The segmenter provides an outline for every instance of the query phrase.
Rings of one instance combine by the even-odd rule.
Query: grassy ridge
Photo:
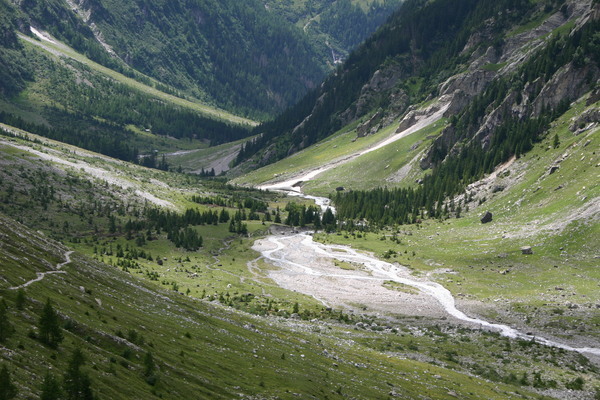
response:
[[[255,125],[254,121],[234,115],[225,111],[202,103],[197,101],[192,101],[166,93],[153,87],[126,76],[109,68],[103,66],[93,61],[62,43],[54,43],[47,41],[34,40],[21,34],[21,39],[38,47],[52,54],[56,54],[73,59],[104,75],[109,77],[135,90],[142,92],[173,104],[191,109],[207,116],[238,124]],[[157,83],[154,79],[150,81]]]

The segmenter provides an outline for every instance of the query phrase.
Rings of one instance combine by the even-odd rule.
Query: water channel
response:
[[[270,276],[282,286],[295,290],[311,295],[327,305],[327,299],[314,294],[318,292],[316,285],[326,285],[331,284],[351,286],[352,281],[366,283],[363,292],[367,292],[376,286],[381,287],[385,281],[391,281],[417,289],[421,295],[427,296],[430,303],[435,303],[449,316],[460,322],[497,332],[506,337],[530,340],[545,345],[595,356],[600,356],[600,348],[590,347],[574,347],[560,342],[521,332],[507,325],[491,322],[467,315],[456,307],[455,299],[451,292],[439,283],[426,279],[414,277],[407,268],[381,260],[347,246],[324,244],[313,241],[312,235],[305,233],[296,233],[291,235],[272,235],[255,243],[253,248],[261,253],[263,257],[281,269],[279,274],[274,273]],[[300,188],[301,183],[311,179],[330,167],[324,167],[288,181],[261,187],[265,189],[279,191],[290,195],[311,199],[324,210],[330,206],[330,200],[326,198],[304,195]],[[320,259],[336,260],[361,266],[362,271],[344,271],[324,267]],[[307,281],[303,287],[296,284],[303,280]]]

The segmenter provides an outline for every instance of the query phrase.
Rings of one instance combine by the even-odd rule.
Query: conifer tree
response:
[[[557,149],[560,145],[560,140],[558,136],[558,134],[555,134],[553,141],[553,148]]]
[[[277,209],[274,221],[276,223],[281,223],[282,221],[281,222],[281,217],[279,207],[277,207]]]
[[[7,311],[8,307],[4,299],[1,299],[0,304],[0,343],[3,342],[13,333],[14,329],[12,325],[9,320]]]
[[[41,342],[55,349],[63,339],[62,329],[60,326],[60,321],[58,315],[52,306],[50,299],[48,298],[43,310],[38,324],[39,334],[39,338]]]
[[[91,382],[89,376],[83,371],[81,369],[85,362],[85,358],[83,353],[78,347],[73,353],[64,376],[63,385],[66,395],[66,400],[93,400],[94,398],[91,388]]]
[[[20,310],[24,308],[27,299],[25,293],[25,292],[22,288],[17,291],[15,302],[15,304],[16,308]]]
[[[147,352],[145,356],[143,361],[144,365],[144,376],[146,381],[149,385],[154,386],[158,380],[158,376],[156,374],[156,365],[153,356],[151,352]]]
[[[151,352],[147,352],[144,358],[144,376],[148,377],[149,376],[153,374],[155,370],[155,365],[152,353]]]
[[[42,386],[42,391],[40,396],[40,400],[57,400],[61,398],[62,392],[60,385],[58,381],[52,373],[48,371],[44,379]]]
[[[7,400],[15,398],[17,393],[17,387],[12,383],[11,379],[10,374],[5,364],[2,368],[0,371],[0,400]]]

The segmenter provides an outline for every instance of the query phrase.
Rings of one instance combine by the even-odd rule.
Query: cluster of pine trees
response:
[[[187,227],[179,229],[175,228],[169,231],[168,232],[167,237],[176,247],[180,247],[185,249],[189,251],[195,251],[202,247],[203,239],[196,230],[190,227]]]
[[[118,130],[113,126],[104,122],[90,119],[86,119],[87,126],[84,130],[72,125],[72,122],[67,122],[59,129],[52,128],[47,126],[26,121],[22,118],[0,110],[0,122],[44,137],[66,143],[103,154],[126,161],[137,162],[139,151],[136,147],[130,145],[133,134],[128,134],[126,130]],[[0,135],[8,135],[4,130],[0,130]],[[94,131],[94,136],[89,133]]]
[[[308,206],[304,204],[300,205],[296,203],[291,202],[286,205],[284,210],[288,213],[285,219],[284,224],[291,226],[302,227],[312,225],[315,230],[324,229],[329,232],[334,231],[337,226],[337,219],[334,213],[328,207],[322,215],[320,208],[312,205]],[[276,223],[282,223],[278,208],[274,219]]]
[[[58,380],[52,372],[48,371],[42,382],[40,400],[57,400],[61,399],[72,400],[93,400],[95,397],[92,390],[91,380],[86,372],[82,368],[85,363],[85,357],[81,349],[76,348],[73,352],[63,375],[62,382]],[[29,336],[38,340],[45,345],[53,349],[57,349],[64,338],[61,318],[48,297],[37,322],[37,331],[30,331]],[[15,398],[18,393],[18,388],[13,384],[8,368],[4,364],[0,370],[0,399],[7,400]],[[0,343],[4,343],[15,331],[7,312],[8,307],[5,299],[0,299]],[[22,310],[27,300],[24,290],[20,288],[16,295],[15,305],[17,309]]]
[[[445,200],[464,192],[467,185],[479,179],[513,156],[518,157],[532,149],[533,145],[544,137],[551,122],[568,110],[571,99],[565,99],[553,108],[544,107],[537,117],[517,118],[504,116],[505,120],[491,134],[491,141],[485,147],[477,138],[469,140],[479,128],[487,112],[500,106],[506,98],[514,98],[520,103],[520,97],[530,79],[535,77],[538,90],[563,66],[571,62],[576,68],[580,59],[600,66],[600,38],[597,33],[600,26],[600,21],[590,21],[581,29],[571,34],[557,36],[551,40],[548,46],[540,51],[512,75],[495,80],[462,113],[451,120],[451,127],[456,133],[454,142],[450,143],[440,139],[435,143],[431,153],[432,172],[424,178],[421,185],[415,189],[383,189],[338,193],[334,199],[339,218],[346,220],[364,219],[376,225],[413,223],[425,216],[432,218],[442,218],[449,214],[444,204]],[[459,141],[463,143],[460,152],[450,153],[450,147]],[[596,83],[593,77],[588,77],[589,89]]]
[[[313,144],[339,130],[347,122],[348,115],[356,111],[356,103],[365,85],[377,70],[384,68],[387,63],[396,63],[404,78],[417,77],[423,81],[417,93],[411,93],[413,102],[435,92],[441,80],[453,74],[468,55],[462,52],[470,36],[492,17],[496,19],[495,29],[508,29],[517,21],[526,20],[537,6],[528,0],[502,0],[491,2],[483,2],[475,0],[442,0],[434,2],[419,0],[410,0],[405,2],[400,10],[391,17],[389,21],[350,55],[344,64],[319,87],[310,92],[298,103],[281,114],[276,118],[257,127],[254,133],[262,135],[254,141],[246,143],[242,153],[236,162],[252,157],[257,152],[268,147],[272,156],[265,162],[274,162],[289,155],[290,151],[295,151]],[[372,98],[369,104],[362,104],[362,115],[355,114],[353,118],[357,119],[379,107],[386,108],[390,97],[383,93]],[[565,1],[557,0],[555,8]],[[483,43],[482,46],[489,46],[495,43]]]

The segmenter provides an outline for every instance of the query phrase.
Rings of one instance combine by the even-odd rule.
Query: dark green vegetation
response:
[[[95,0],[70,7],[67,3],[56,0],[47,1],[27,0],[20,5],[20,30],[27,34],[29,25],[48,32],[98,63],[137,79],[148,82],[142,73],[161,81],[163,89],[171,88],[233,112],[258,118],[263,118],[294,103],[311,88],[315,87],[331,68],[328,64],[332,54],[323,41],[332,37],[344,53],[370,34],[398,5],[399,1],[365,2],[365,9],[346,2],[320,2],[295,9],[290,17],[300,24],[290,24],[290,19],[282,18],[286,10],[278,4],[268,8],[261,1],[220,1],[216,2],[186,1],[126,3],[110,0]],[[305,33],[300,23],[320,15],[325,36]]]
[[[16,42],[16,48],[8,54],[12,63],[28,66],[27,81],[7,79],[5,90],[9,98],[17,96],[13,89],[27,87],[11,105],[7,100],[0,101],[0,121],[25,130],[124,160],[138,162],[139,154],[150,153],[157,148],[167,149],[179,146],[172,138],[186,140],[191,145],[199,146],[203,143],[214,145],[247,137],[250,131],[245,127],[203,116],[195,110],[187,109],[178,105],[162,101],[154,96],[136,90],[96,72],[78,61],[51,57],[32,46]],[[22,74],[11,73],[11,77],[22,78]]]
[[[120,2],[96,1],[70,9],[67,3],[56,1],[25,1],[19,9],[2,0],[0,21],[0,121],[38,134],[121,159],[163,169],[169,168],[154,151],[170,151],[218,145],[250,136],[249,128],[237,120],[218,111],[206,113],[196,99],[247,115],[263,118],[291,104],[322,79],[329,67],[325,66],[330,50],[317,50],[318,38],[309,39],[300,27],[291,25],[256,1],[241,3],[233,1],[215,4],[172,2],[163,5],[158,2],[125,5]],[[393,9],[394,1],[383,4],[369,4],[367,11],[351,6],[343,19],[362,39]],[[41,41],[29,31],[29,25],[46,31],[83,54],[75,57],[58,44]],[[335,6],[307,7],[293,13],[298,22],[309,14],[320,14]],[[37,47],[19,39],[18,35],[32,36],[39,42]],[[85,56],[110,69],[102,71]],[[359,21],[347,17],[351,14],[365,17]],[[114,50],[102,46],[100,40],[106,40]]]
[[[410,104],[415,104],[438,92],[438,86],[447,78],[461,71],[470,55],[480,49],[502,45],[501,37],[515,25],[528,21],[539,8],[535,3],[527,0],[504,0],[492,2],[483,2],[472,0],[426,2],[419,0],[412,0],[404,3],[401,10],[394,14],[389,21],[352,53],[346,62],[318,88],[312,91],[293,107],[287,110],[275,119],[256,128],[256,133],[264,133],[260,139],[247,144],[245,151],[238,159],[238,163],[258,152],[268,149],[269,157],[260,158],[262,164],[279,160],[332,134],[344,126],[379,109],[401,114]],[[485,26],[487,19],[500,15],[493,24],[494,32],[476,45],[463,52],[470,37]],[[563,2],[547,2],[550,10],[558,9]],[[376,71],[380,72],[378,79],[383,79],[385,83],[378,83],[373,77]]]
[[[565,97],[557,104],[551,104],[550,100],[538,111],[532,106],[527,107],[521,118],[512,117],[506,105],[508,99],[520,104],[524,95],[535,99],[536,93],[528,93],[525,87],[532,87],[535,79],[538,94],[557,71],[571,63],[578,73],[587,76],[576,95],[592,89],[596,86],[600,61],[600,21],[590,21],[580,30],[553,38],[548,45],[512,74],[497,79],[462,112],[453,118],[449,127],[433,145],[428,160],[433,171],[423,179],[422,185],[415,189],[378,190],[373,192],[356,192],[336,195],[335,202],[341,219],[366,219],[372,223],[382,225],[413,223],[425,215],[432,218],[443,218],[449,216],[448,204],[444,205],[445,200],[464,192],[469,184],[492,172],[501,164],[508,161],[512,156],[518,157],[531,150],[534,144],[544,138],[551,123],[568,110],[572,97]],[[499,115],[504,121],[491,132],[483,132],[478,135],[488,134],[486,143],[471,138],[476,137],[490,109],[500,109]],[[460,205],[450,204],[450,213],[460,217]],[[458,148],[454,153],[449,152],[453,147]],[[553,146],[558,147],[555,139]]]
[[[5,96],[11,96],[24,89],[26,81],[32,78],[32,71],[27,64],[21,62],[22,60],[20,51],[21,47],[16,34],[19,22],[16,10],[4,1],[0,1],[0,95]]]
[[[269,0],[265,2],[274,13],[282,16],[290,22],[302,28],[307,35],[314,41],[316,46],[327,47],[327,51],[332,52],[338,56],[345,55],[378,28],[399,6],[402,2],[395,0],[341,0],[332,2],[304,0],[281,1],[275,0]],[[333,64],[332,54],[328,53],[330,60]]]

